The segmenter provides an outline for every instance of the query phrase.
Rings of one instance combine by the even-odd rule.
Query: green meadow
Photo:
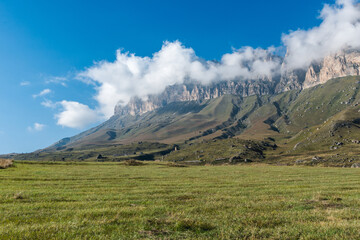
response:
[[[15,162],[15,166],[0,171],[0,239],[360,239],[360,169],[341,168],[273,166],[259,164],[224,166],[185,166],[155,162],[147,162],[138,166],[128,166],[123,163],[65,163]]]

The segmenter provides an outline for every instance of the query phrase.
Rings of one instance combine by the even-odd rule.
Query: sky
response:
[[[0,110],[2,114],[0,121],[0,153],[29,152],[49,146],[62,138],[72,136],[98,124],[110,117],[116,104],[125,104],[133,95],[145,98],[147,94],[157,93],[168,85],[181,82],[188,77],[206,83],[220,79],[231,79],[235,77],[251,78],[264,74],[273,74],[279,71],[279,61],[266,61],[268,54],[282,54],[285,48],[292,50],[286,62],[290,68],[306,67],[309,63],[345,46],[358,48],[360,11],[356,1],[348,0],[329,1],[323,0],[261,0],[247,1],[239,0],[205,1],[187,0],[175,1],[145,0],[119,1],[65,0],[61,1],[33,0],[0,0]],[[243,68],[244,62],[250,63],[250,70]]]

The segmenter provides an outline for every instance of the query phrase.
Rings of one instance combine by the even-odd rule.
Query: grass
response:
[[[176,167],[158,162],[146,162],[141,166],[128,166],[123,163],[31,163],[16,162],[16,168],[10,168],[0,171],[0,239],[360,239],[360,200],[359,169],[344,168],[294,167],[259,165],[207,166]]]

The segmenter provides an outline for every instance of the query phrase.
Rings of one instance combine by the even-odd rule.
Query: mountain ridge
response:
[[[210,83],[206,85],[192,81],[187,81],[182,84],[177,84],[167,87],[162,93],[150,95],[144,100],[137,97],[132,98],[126,105],[119,104],[115,106],[114,115],[140,115],[164,106],[172,102],[187,101],[203,101],[219,97],[228,94],[238,95],[242,97],[247,97],[253,95],[265,95],[281,93],[295,89],[306,89],[317,85],[322,84],[331,79],[339,77],[352,76],[356,76],[360,75],[360,51],[356,50],[345,50],[326,57],[322,60],[316,63],[311,64],[308,69],[297,69],[289,70],[284,60],[281,66],[280,73],[273,76],[263,76],[258,79],[248,80],[238,79],[226,81],[219,81]]]

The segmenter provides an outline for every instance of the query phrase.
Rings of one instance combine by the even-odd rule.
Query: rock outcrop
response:
[[[205,100],[217,98],[226,94],[240,95],[244,97],[254,95],[274,94],[275,82],[267,80],[250,81],[236,80],[233,81],[223,81],[207,85],[203,85],[199,83],[192,83],[178,84],[166,87],[165,91],[157,95],[149,95],[147,100],[143,100],[139,98],[132,98],[130,102],[124,106],[118,104],[115,108],[115,115],[131,115],[133,116],[151,111],[164,106],[172,102],[196,101],[200,102]]]
[[[360,73],[360,51],[356,51],[352,50],[353,51],[344,51],[325,57],[323,61],[317,64],[312,64],[309,68],[306,73],[305,80],[303,84],[303,88],[309,88],[319,84],[322,84],[331,79],[339,77],[352,76],[358,76]]]

